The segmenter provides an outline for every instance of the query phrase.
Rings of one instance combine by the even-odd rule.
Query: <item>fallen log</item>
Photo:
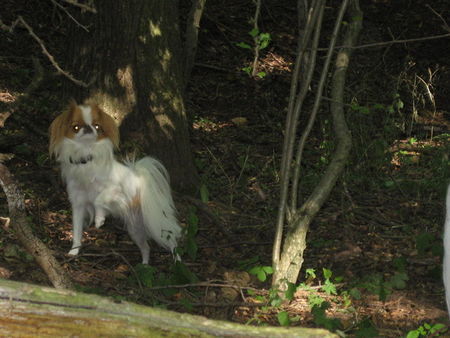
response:
[[[262,327],[248,326],[229,322],[208,319],[204,317],[144,306],[90,294],[81,293],[70,290],[56,289],[6,280],[0,280],[0,336],[5,337],[122,337],[218,337],[338,337],[324,329],[289,327]]]

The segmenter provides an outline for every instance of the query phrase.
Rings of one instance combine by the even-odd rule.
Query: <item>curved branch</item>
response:
[[[43,242],[34,235],[28,222],[23,195],[15,181],[13,176],[5,165],[0,164],[0,183],[7,198],[10,217],[10,224],[16,236],[29,253],[34,257],[37,262],[45,272],[55,288],[60,288],[69,289],[73,287],[72,283],[66,272],[61,266]]]

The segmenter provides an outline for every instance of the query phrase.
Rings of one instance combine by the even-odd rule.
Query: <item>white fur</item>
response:
[[[446,203],[446,214],[444,232],[444,249],[443,270],[443,276],[445,291],[446,298],[447,308],[450,314],[450,184],[447,190]]]
[[[102,227],[106,216],[111,215],[123,219],[130,236],[140,249],[143,263],[147,265],[149,258],[149,246],[147,240],[151,238],[161,246],[173,253],[177,245],[177,241],[181,235],[181,230],[176,217],[176,212],[172,198],[166,170],[160,162],[150,157],[146,157],[135,163],[131,161],[125,165],[115,160],[113,153],[113,143],[107,138],[97,141],[97,133],[93,127],[93,133],[84,135],[80,132],[73,139],[65,138],[55,148],[56,156],[61,165],[63,179],[66,181],[68,194],[73,210],[73,244],[69,254],[77,255],[81,246],[83,228],[94,223],[97,228]],[[92,121],[89,110],[80,106],[86,123]],[[79,163],[83,159],[92,158],[85,163]]]

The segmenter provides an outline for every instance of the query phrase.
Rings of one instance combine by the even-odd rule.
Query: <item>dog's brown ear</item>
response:
[[[68,111],[66,111],[57,116],[51,124],[49,128],[50,139],[49,144],[49,150],[50,156],[56,156],[56,146],[61,142],[65,135],[65,127],[64,129],[67,119]]]
[[[103,136],[103,137],[109,138],[113,144],[115,148],[119,148],[120,139],[119,130],[117,125],[114,119],[108,114],[101,109],[98,105],[95,104],[91,105],[91,106],[94,111],[98,112],[98,115],[100,119],[100,125],[102,126],[104,135]]]
[[[50,138],[49,145],[49,152],[51,156],[56,156],[56,147],[63,139],[66,135],[67,129],[70,125],[70,119],[73,115],[78,106],[74,99],[70,99],[68,105],[61,114],[57,116],[51,124],[49,128],[49,134]]]

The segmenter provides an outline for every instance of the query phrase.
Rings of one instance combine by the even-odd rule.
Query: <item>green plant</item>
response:
[[[408,333],[405,338],[415,338],[431,336],[435,337],[439,335],[448,331],[448,327],[444,324],[440,323],[433,324],[423,323],[425,324],[421,325],[418,329],[410,331]]]
[[[266,76],[266,73],[262,71],[257,72],[257,68],[259,60],[259,54],[261,50],[266,48],[270,44],[271,38],[271,34],[264,32],[260,32],[258,25],[258,20],[260,12],[261,4],[261,0],[255,0],[256,9],[255,10],[254,18],[252,18],[253,25],[253,29],[248,33],[253,39],[253,47],[249,44],[244,42],[240,42],[236,44],[239,47],[245,49],[253,50],[254,58],[252,66],[242,68],[242,70],[250,76],[262,78]]]
[[[196,241],[196,236],[198,232],[198,228],[199,220],[195,207],[190,207],[187,218],[187,226],[185,234],[185,242],[184,249],[178,254],[182,254],[185,249],[186,254],[187,253],[191,260],[195,261],[197,256],[198,248]]]
[[[436,236],[432,234],[427,232],[425,232],[418,234],[415,238],[416,243],[416,247],[420,255],[424,255],[428,252],[430,252],[435,256],[439,256],[443,254],[443,248],[440,240],[436,238]]]
[[[357,324],[357,328],[354,332],[355,337],[360,338],[366,338],[379,337],[379,333],[378,331],[373,324],[368,318],[365,318]]]
[[[335,330],[340,328],[342,325],[339,319],[335,318],[330,318],[326,315],[326,311],[329,307],[331,305],[327,302],[325,301],[320,304],[321,305],[316,305],[312,308],[311,312],[313,316],[315,324],[319,326],[323,327],[331,331],[335,331]]]
[[[380,300],[385,301],[394,289],[404,289],[406,286],[406,282],[409,279],[405,271],[400,271],[395,273],[387,279],[385,279],[379,274],[374,274],[367,277],[359,286],[374,294],[378,295]]]
[[[324,268],[323,267],[323,272],[325,279],[324,285],[322,286],[322,290],[326,292],[329,295],[334,294],[332,295],[337,295],[336,287],[334,283],[332,282],[331,281],[332,271],[328,269]]]
[[[266,281],[267,280],[267,276],[273,274],[273,268],[270,266],[255,266],[248,271],[248,272],[253,275],[254,275],[262,282]]]

